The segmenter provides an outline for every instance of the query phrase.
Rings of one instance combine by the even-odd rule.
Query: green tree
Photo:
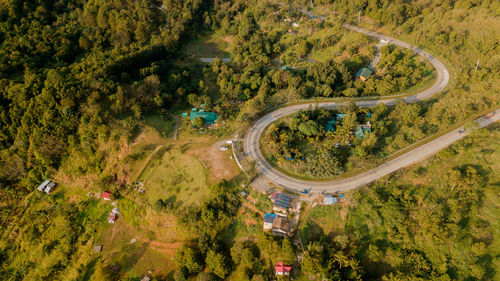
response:
[[[212,272],[217,276],[223,279],[225,278],[225,277],[229,272],[228,264],[227,263],[224,254],[215,252],[215,251],[210,250],[207,254],[206,260],[205,260],[207,267],[208,270]]]
[[[193,125],[198,128],[204,127],[202,126],[206,123],[205,122],[204,118],[200,117],[195,117],[193,120]]]
[[[319,132],[319,127],[317,123],[313,120],[308,120],[308,121],[300,123],[298,130],[302,133],[307,136],[314,136],[318,134]]]

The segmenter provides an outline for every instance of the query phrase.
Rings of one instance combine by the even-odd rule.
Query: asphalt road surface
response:
[[[304,110],[308,110],[317,103],[308,103],[289,106],[275,110],[256,121],[247,134],[244,143],[244,148],[247,155],[254,160],[258,171],[274,183],[289,191],[299,192],[305,189],[312,193],[343,191],[356,188],[389,174],[403,167],[419,162],[445,148],[454,142],[466,136],[470,130],[460,131],[464,128],[459,128],[408,152],[375,168],[346,179],[330,181],[307,181],[294,178],[284,174],[271,166],[262,155],[259,146],[259,140],[261,135],[270,124],[283,117]],[[346,24],[345,27],[353,31],[362,33],[380,40],[384,39],[388,42],[411,50],[427,59],[434,67],[437,73],[435,83],[430,87],[413,95],[402,98],[407,103],[412,103],[430,98],[444,89],[449,81],[449,73],[445,66],[437,59],[428,53],[410,44],[385,35]],[[378,100],[368,100],[355,102],[359,107],[373,107],[380,103],[388,105],[395,105],[396,98],[383,97]],[[498,110],[489,118],[480,118],[475,120],[482,128],[500,119],[500,111]],[[334,109],[345,104],[341,102],[321,102],[317,105],[322,108]]]

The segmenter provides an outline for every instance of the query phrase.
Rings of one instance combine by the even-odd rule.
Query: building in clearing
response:
[[[325,195],[323,198],[323,204],[325,205],[329,205],[336,204],[338,201],[339,200],[335,197],[331,195]]]
[[[266,213],[264,218],[263,229],[265,231],[267,231],[272,230],[273,226],[273,224],[276,218],[276,214],[268,213]]]
[[[275,272],[276,276],[281,276],[286,275],[286,276],[290,275],[290,274],[292,267],[288,265],[284,265],[283,261],[279,262],[275,265]]]
[[[360,80],[365,81],[367,80],[369,76],[373,73],[373,70],[365,67],[362,67],[356,74],[356,78],[357,76]]]
[[[371,122],[368,121],[366,124],[358,126],[356,129],[355,133],[355,137],[358,138],[364,139],[365,137],[365,133],[370,133],[371,131]]]
[[[37,190],[41,191],[39,192],[44,192],[48,194],[55,188],[56,184],[50,180],[45,180],[41,185],[37,187]]]
[[[94,245],[93,251],[94,253],[98,253],[102,251],[102,245],[96,245],[95,247]]]
[[[211,112],[206,112],[201,109],[198,112],[195,108],[194,111],[191,112],[190,117],[192,123],[195,118],[199,117],[203,119],[205,124],[209,125],[213,125],[217,123],[218,115],[217,113]]]
[[[108,217],[108,223],[113,224],[114,224],[117,218],[117,215],[113,213],[110,213]]]
[[[101,197],[105,200],[110,200],[111,198],[111,193],[108,191],[104,191],[101,195]]]

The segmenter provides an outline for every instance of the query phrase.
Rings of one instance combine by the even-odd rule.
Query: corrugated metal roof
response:
[[[338,202],[338,199],[335,197],[331,195],[325,195],[323,199],[323,204],[328,204],[326,205],[333,204],[334,204]]]
[[[362,67],[364,68],[362,68],[357,72],[356,77],[362,77],[366,78],[370,76],[373,72],[374,71],[368,68]]]
[[[213,124],[218,118],[218,114],[213,112],[202,112],[204,111],[199,112],[193,111],[190,115],[190,120],[193,121],[195,117],[200,117],[204,119],[206,124]]]

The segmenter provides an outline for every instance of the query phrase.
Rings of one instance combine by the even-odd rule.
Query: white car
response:
[[[220,151],[226,151],[229,149],[227,147],[223,146],[224,147],[220,147]]]
[[[387,40],[383,39],[381,39],[380,42],[383,43],[387,43]]]

